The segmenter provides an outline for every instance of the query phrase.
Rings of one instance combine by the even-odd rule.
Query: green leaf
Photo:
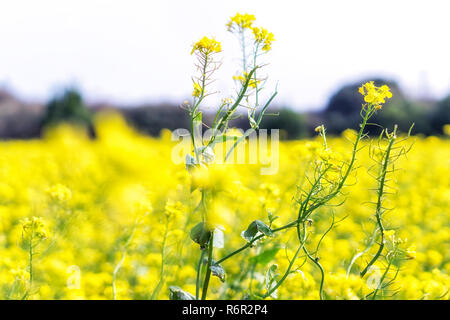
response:
[[[241,236],[250,243],[253,239],[255,237],[260,233],[261,233],[267,236],[271,236],[274,234],[273,233],[269,226],[268,226],[263,222],[259,220],[255,220],[248,226],[247,230],[242,233]]]
[[[217,264],[212,264],[210,268],[213,275],[218,277],[222,282],[225,282],[226,275],[225,271],[221,265]]]
[[[200,248],[204,249],[209,241],[212,233],[208,230],[203,222],[200,222],[190,230],[190,236],[192,240],[200,245]]]
[[[195,297],[191,294],[187,292],[176,286],[170,286],[169,289],[170,293],[169,294],[169,299],[172,300],[195,300]]]
[[[276,247],[266,250],[259,254],[255,256],[250,258],[250,261],[255,264],[267,265],[270,262],[274,259],[277,253],[280,249],[279,247]]]
[[[266,110],[269,106],[272,101],[278,93],[277,90],[277,88],[275,88],[275,91],[270,98],[266,103],[262,109],[259,115],[257,123],[259,125],[261,122],[263,117]]]

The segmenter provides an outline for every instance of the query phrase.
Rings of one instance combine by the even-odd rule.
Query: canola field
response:
[[[190,175],[183,164],[175,164],[170,160],[174,144],[169,131],[163,131],[158,139],[144,136],[131,129],[118,115],[104,115],[96,119],[97,139],[93,140],[74,128],[63,126],[48,132],[42,140],[0,142],[0,299],[169,299],[172,285],[194,296],[196,289],[197,267],[200,255],[199,245],[190,239],[190,230],[202,219],[197,208],[202,196],[195,186],[200,178]],[[412,136],[407,140],[413,144],[407,156],[399,159],[390,179],[391,193],[386,194],[385,205],[391,209],[384,217],[390,237],[402,240],[408,257],[401,265],[384,274],[386,267],[381,260],[377,261],[363,279],[359,273],[370,257],[363,255],[352,262],[356,255],[364,251],[374,226],[374,207],[376,181],[371,175],[370,167],[374,164],[367,151],[371,146],[365,140],[356,160],[357,170],[335,203],[341,206],[323,206],[311,217],[308,247],[311,253],[320,241],[320,250],[317,258],[324,270],[323,293],[324,299],[364,299],[378,285],[377,299],[448,299],[450,284],[450,210],[450,140],[446,138]],[[274,175],[260,175],[260,165],[223,165],[215,169],[212,178],[208,180],[213,190],[209,211],[223,231],[223,238],[214,250],[213,258],[218,259],[246,243],[241,234],[255,218],[268,223],[268,213],[278,217],[271,227],[275,228],[295,219],[298,208],[295,198],[298,186],[305,183],[304,176],[321,145],[318,139],[279,142],[279,170]],[[262,291],[267,283],[268,270],[282,275],[295,253],[296,232],[294,228],[260,242],[221,264],[226,275],[216,272],[210,279],[208,299],[241,299],[251,297],[252,293]],[[300,254],[283,283],[268,299],[318,299],[321,271]],[[345,136],[328,138],[328,145],[337,153],[347,154],[352,145]],[[336,224],[326,233],[334,219]]]

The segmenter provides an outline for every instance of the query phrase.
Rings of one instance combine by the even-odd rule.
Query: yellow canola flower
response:
[[[26,270],[19,268],[20,269],[15,269],[11,270],[11,272],[15,279],[20,280],[25,280],[29,278],[29,274]]]
[[[394,243],[395,241],[395,230],[386,230],[384,233],[386,239],[388,239]]]
[[[223,100],[222,98],[222,103],[225,105],[229,105],[233,103],[233,100],[230,98],[224,98]]]
[[[166,204],[165,207],[165,214],[168,216],[179,216],[183,214],[184,210],[183,204],[179,201],[176,201],[169,199]]]
[[[385,103],[385,99],[388,98],[388,99],[392,97],[392,92],[391,94],[390,89],[387,85],[383,85],[380,87],[375,86],[373,81],[369,81],[361,86],[358,90],[360,94],[364,95],[364,101],[375,106],[375,109],[381,109],[381,104]]]
[[[410,259],[415,259],[417,255],[416,252],[416,248],[413,244],[412,246],[408,247],[406,251],[407,258]]]
[[[388,230],[384,232],[384,235],[388,238],[393,237],[395,234],[395,230]]]
[[[232,31],[233,26],[237,26],[237,27],[242,29],[251,28],[253,23],[256,19],[254,15],[245,13],[240,15],[239,11],[235,16],[231,17],[229,22],[225,25],[228,27],[228,31]]]
[[[245,72],[241,75],[233,76],[233,80],[235,80],[241,82],[241,84],[243,84],[247,81],[248,75],[248,74],[249,73]],[[261,82],[260,80],[256,80],[256,82],[254,78],[252,78],[249,82],[248,87],[253,88],[253,89]]]
[[[36,237],[40,239],[46,239],[48,236],[48,234],[45,223],[41,217],[35,217],[35,216],[30,219],[31,218],[27,218],[22,221],[22,229],[24,234],[28,236],[29,235],[33,235],[33,237]]]
[[[192,96],[196,97],[200,97],[200,96],[202,92],[202,88],[198,83],[194,82],[193,85],[194,89],[193,90]]]
[[[255,37],[255,42],[263,44],[262,50],[265,51],[269,51],[271,48],[272,41],[276,40],[275,39],[273,33],[269,32],[268,30],[261,27],[253,27],[252,30]]]
[[[71,199],[72,197],[72,193],[70,189],[65,186],[61,184],[57,184],[53,186],[46,189],[47,194],[49,194],[53,199],[61,202],[65,202]]]
[[[192,185],[196,188],[207,188],[211,187],[212,182],[210,178],[210,170],[207,169],[209,168],[202,167],[198,167],[193,170],[192,175]]]
[[[211,53],[216,53],[221,52],[221,43],[212,38],[209,38],[205,36],[203,38],[196,42],[193,46],[191,53],[192,54],[197,51],[205,55],[207,55]]]

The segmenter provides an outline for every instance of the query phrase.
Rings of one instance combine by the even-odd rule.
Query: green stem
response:
[[[125,259],[126,253],[125,249],[122,253],[121,258],[119,262],[116,266],[113,272],[112,286],[113,300],[116,300],[117,298],[116,287],[116,283],[117,275]]]
[[[191,130],[191,139],[193,147],[195,158],[198,164],[199,160],[199,156],[196,149],[196,145],[194,127],[194,120],[197,114],[196,113],[199,106],[204,97],[205,91],[206,75],[206,71],[208,63],[208,55],[205,55],[205,59],[203,64],[201,86],[201,93],[198,99],[194,105],[190,114],[191,120],[190,118]]]
[[[213,245],[214,233],[211,233],[211,236],[208,249],[208,259],[206,273],[204,282],[203,287],[202,296],[202,300],[206,300],[207,293],[210,279],[211,273],[212,256],[213,252]]]
[[[378,192],[376,211],[376,218],[377,222],[381,235],[381,239],[378,251],[365,268],[361,271],[360,276],[363,277],[367,272],[372,265],[377,261],[381,254],[384,248],[384,242],[385,238],[384,233],[384,227],[382,221],[382,197],[384,193],[384,189],[387,171],[387,168],[389,163],[390,155],[395,139],[395,130],[389,141],[388,147],[387,147],[382,167],[381,172],[381,177],[379,185]]]
[[[321,280],[319,290],[319,295],[321,300],[323,300],[323,287],[324,283],[325,275],[323,268],[319,262],[318,263],[318,258],[313,258],[309,253],[306,248],[307,247],[303,247],[303,249],[308,258],[320,269],[321,275]]]
[[[201,250],[201,253],[197,268],[196,286],[196,298],[198,301],[199,297],[200,285],[200,280],[201,272],[203,261],[205,251],[203,250]]]
[[[33,228],[30,235],[29,250],[29,274],[30,272],[29,279],[29,290],[31,290],[33,281],[33,235],[34,231]]]
[[[219,264],[235,255],[248,248],[249,247],[251,247],[253,243],[265,236],[262,233],[261,235],[254,237],[252,240],[241,247],[230,253],[216,262]],[[296,226],[299,220],[295,220],[281,227],[274,229],[272,229],[272,232],[275,233],[285,229],[291,228]]]
[[[126,241],[122,250],[122,253],[121,258],[117,265],[115,267],[113,273],[112,280],[112,284],[113,300],[116,300],[117,296],[116,291],[116,281],[118,273],[119,272],[126,257],[127,251],[127,249],[129,245],[130,244],[136,230],[138,222],[138,218],[136,218],[136,219],[131,232]]]
[[[323,198],[323,200],[319,201],[315,204],[311,206],[307,209],[303,215],[303,219],[305,219],[317,208],[322,206],[339,194],[339,193],[344,186],[347,179],[349,175],[353,168],[354,164],[356,160],[357,149],[360,141],[363,135],[363,132],[369,118],[373,115],[372,106],[369,106],[363,118],[363,122],[359,131],[353,147],[352,156],[351,160],[345,173],[335,190]]]
[[[217,130],[219,133],[225,127],[228,122],[229,119],[234,112],[237,108],[242,100],[244,96],[247,91],[249,83],[253,75],[258,67],[256,67],[252,69],[248,75],[246,80],[241,89],[236,100],[224,116],[219,122],[219,124]]]
[[[285,273],[282,277],[277,283],[274,287],[269,290],[264,297],[265,298],[266,298],[272,295],[272,294],[286,279],[288,275],[289,275],[294,264],[300,251],[304,246],[304,241],[298,248],[294,256],[291,260],[289,265]]]
[[[368,120],[373,113],[371,113],[370,109],[368,109],[365,114],[363,118],[363,123],[362,123],[356,139],[354,144],[352,153],[352,157],[346,172],[343,178],[338,186],[338,192],[343,187],[353,167],[354,163],[356,160],[356,156],[358,149],[357,150],[360,141],[363,135],[364,131],[366,125]]]
[[[384,279],[385,279],[389,270],[393,260],[392,259],[390,260],[389,261],[385,271],[382,276],[378,285],[373,294],[372,300],[375,300],[377,294],[380,288],[382,287]]]
[[[165,268],[164,270],[165,260],[165,248],[168,234],[169,230],[169,217],[167,217],[166,222],[165,230],[161,249],[161,262],[160,277],[159,281],[152,294],[151,299],[151,300],[156,299],[162,287],[164,282],[164,276]]]

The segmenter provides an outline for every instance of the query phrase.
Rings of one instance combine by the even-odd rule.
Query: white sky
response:
[[[277,40],[268,59],[270,66],[266,69],[270,77],[269,90],[278,80],[279,90],[278,103],[288,104],[298,109],[316,108],[324,105],[328,99],[343,83],[377,75],[384,75],[398,80],[403,88],[415,96],[427,94],[440,98],[450,92],[450,1],[401,1],[332,0],[328,1],[236,0],[217,1],[97,0],[0,0],[0,87],[10,88],[26,99],[47,99],[62,86],[73,83],[77,84],[90,101],[107,101],[126,104],[164,100],[181,103],[192,91],[191,77],[194,61],[190,53],[192,43],[204,35],[213,36],[222,42],[223,54],[223,71],[217,75],[225,78],[215,83],[223,96],[233,91],[232,76],[236,69],[239,55],[234,37],[225,30],[225,22],[237,11],[255,14],[258,23],[273,32]]]

